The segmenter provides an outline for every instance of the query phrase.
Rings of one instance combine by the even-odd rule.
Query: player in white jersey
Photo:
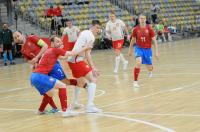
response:
[[[67,20],[67,26],[64,30],[62,35],[62,39],[65,40],[64,37],[65,37],[69,38],[67,40],[69,41],[65,42],[63,43],[65,43],[64,48],[66,51],[71,51],[73,48],[80,32],[80,29],[76,26],[73,25],[71,20],[69,20],[71,19]],[[80,92],[80,89],[77,87],[74,88],[74,93],[72,101],[71,107],[75,109],[82,108],[83,106],[82,104],[78,103],[78,96]]]
[[[65,35],[68,37],[68,42],[66,46],[66,50],[69,51],[71,51],[72,50],[77,39],[80,32],[80,29],[76,26],[73,25],[71,20],[68,20],[67,22],[67,26],[64,30],[62,35],[62,39]]]
[[[122,47],[124,43],[124,30],[127,36],[127,39],[130,40],[130,37],[128,33],[128,30],[125,24],[122,20],[118,19],[116,19],[116,17],[115,12],[111,12],[109,15],[110,20],[107,22],[106,27],[106,34],[108,38],[112,40],[113,47],[116,55],[115,62],[115,64],[114,73],[118,73],[118,71],[120,60],[122,60],[123,64],[123,70],[126,70],[127,69],[128,61],[126,60],[121,52]]]
[[[69,57],[68,59],[68,63],[74,77],[77,78],[77,83],[78,81],[79,86],[85,82],[85,79],[88,80],[87,88],[88,94],[88,102],[86,108],[86,112],[92,113],[95,112],[101,112],[101,109],[99,109],[94,105],[94,101],[96,88],[96,84],[97,76],[99,75],[98,71],[95,66],[92,60],[91,51],[92,47],[91,49],[86,50],[79,54],[75,57]],[[80,51],[85,47],[89,47],[94,45],[95,37],[100,31],[100,22],[97,20],[93,20],[92,23],[92,28],[91,26],[90,30],[85,30],[81,32],[76,42],[72,51],[76,53]],[[85,60],[87,60],[88,64],[84,61]]]

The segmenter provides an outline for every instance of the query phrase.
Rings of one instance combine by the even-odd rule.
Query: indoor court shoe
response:
[[[57,109],[52,108],[49,112],[50,113],[56,113],[60,111]]]
[[[128,65],[128,61],[125,61],[123,64],[123,70],[126,70]]]
[[[97,108],[95,105],[91,105],[86,107],[86,112],[89,113],[98,113],[102,112],[102,109]]]
[[[118,69],[115,68],[113,72],[116,74],[118,73]]]
[[[153,75],[153,73],[151,72],[150,73],[149,71],[148,76],[150,79]]]
[[[78,113],[71,110],[72,109],[68,109],[64,112],[62,112],[62,117],[72,117],[78,115]]]
[[[46,109],[45,111],[38,111],[40,110],[36,111],[37,116],[38,115],[42,115],[47,114],[47,113]]]
[[[10,62],[10,65],[15,65],[17,63],[13,62]]]
[[[74,109],[80,109],[84,107],[84,105],[77,102],[72,104],[71,103],[71,108]]]
[[[139,86],[137,81],[134,81],[133,84],[134,89],[135,88],[139,88],[141,86]]]

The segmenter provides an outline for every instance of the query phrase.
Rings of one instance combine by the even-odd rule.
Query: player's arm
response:
[[[111,40],[111,32],[108,24],[107,24],[105,29],[106,35],[107,38]]]
[[[69,75],[67,74],[70,73],[69,67],[67,62],[66,64],[66,60],[62,60],[60,59],[59,61],[62,68],[65,74],[65,75]]]
[[[39,53],[32,59],[30,63],[34,64],[34,63],[38,62],[39,58],[41,58],[42,54],[48,49],[48,45],[41,39],[40,38],[37,42],[37,45],[41,47],[42,47]]]
[[[77,26],[77,36],[79,36],[81,32],[81,31]]]
[[[150,35],[152,39],[152,41],[155,47],[155,56],[158,60],[159,55],[158,46],[155,33],[153,29],[150,27],[149,29]]]
[[[88,51],[86,50],[91,50],[93,46],[91,44],[82,48],[80,49],[82,50],[76,51],[66,51],[64,56],[60,56],[59,59],[65,59],[69,56],[76,56],[81,53],[84,52]]]
[[[65,35],[67,35],[67,31],[66,28],[65,28],[62,34],[61,40],[63,40]]]
[[[128,28],[125,24],[124,29],[125,33],[127,37],[127,41],[128,39],[130,42],[130,37],[128,29]]]
[[[126,36],[127,36],[127,40],[131,41],[130,40],[130,36],[129,33],[128,28],[125,23],[124,23],[121,19],[120,22],[124,31]]]
[[[131,56],[132,56],[133,50],[133,46],[136,42],[136,41],[135,37],[132,37],[129,47],[128,55]]]
[[[159,58],[159,54],[157,41],[155,35],[152,39],[152,41],[155,47],[155,55],[157,59]]]

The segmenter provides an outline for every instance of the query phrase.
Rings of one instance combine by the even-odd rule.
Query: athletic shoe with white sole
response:
[[[123,70],[126,70],[128,65],[128,61],[125,61],[123,64]]]
[[[98,113],[102,112],[102,109],[97,108],[95,105],[91,105],[86,107],[86,112],[89,113]]]
[[[133,84],[134,89],[135,88],[139,88],[140,87],[137,81],[134,81]]]
[[[72,103],[71,106],[72,109],[80,109],[84,107],[84,105],[77,102],[76,103]]]
[[[153,76],[153,72],[149,72],[148,75],[149,79],[150,78]]]
[[[71,110],[72,109],[67,109],[67,111],[63,112],[62,113],[62,117],[72,117],[78,115],[78,113]]]
[[[38,110],[38,111],[35,112],[35,114],[39,115],[43,115],[48,113],[49,112],[45,110],[43,111]]]

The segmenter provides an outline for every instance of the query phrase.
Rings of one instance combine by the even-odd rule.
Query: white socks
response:
[[[126,61],[122,53],[120,53],[120,56],[119,54],[121,61],[122,59],[123,63],[126,63]]]
[[[94,83],[89,83],[87,88],[88,92],[88,105],[87,103],[88,106],[93,105],[94,105],[94,101],[96,89],[96,84]]]
[[[80,91],[81,90],[77,87],[74,88],[73,103],[78,103],[78,98]]]
[[[116,72],[117,74],[118,70],[120,61],[120,56],[116,56],[115,61],[115,67],[114,72]]]

